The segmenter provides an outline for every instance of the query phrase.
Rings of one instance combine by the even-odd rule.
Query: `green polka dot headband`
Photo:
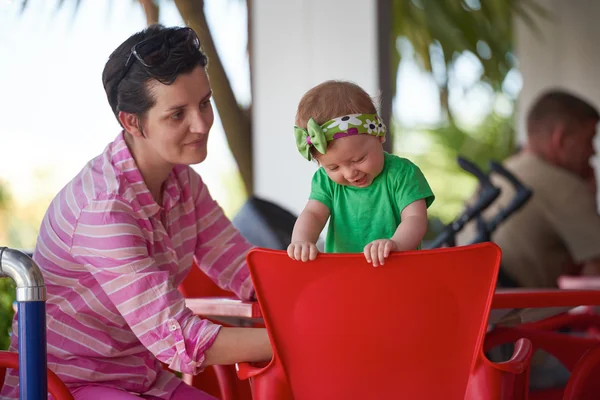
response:
[[[343,137],[360,134],[367,134],[377,136],[384,136],[386,132],[385,126],[377,114],[349,114],[328,121],[321,125],[317,124],[313,119],[309,119],[306,129],[295,126],[294,130],[297,148],[304,158],[311,161],[312,157],[310,151],[312,146],[322,154],[325,154],[327,149],[327,143]]]

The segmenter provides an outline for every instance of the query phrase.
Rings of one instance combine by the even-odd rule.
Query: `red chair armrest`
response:
[[[266,370],[269,366],[262,367],[258,367],[246,362],[238,363],[237,362],[236,367],[237,375],[239,379],[244,380],[248,379],[260,374]]]
[[[252,388],[252,392],[253,398],[257,400],[266,399],[289,400],[293,400],[293,396],[283,367],[275,354],[273,358],[266,366],[258,366],[246,362],[236,364],[236,368],[238,376],[241,380],[250,379]]]
[[[47,373],[48,390],[55,400],[74,400],[70,391],[58,376],[48,368]],[[19,369],[19,365],[18,354],[16,353],[4,351],[0,351],[0,368],[4,369],[8,368],[15,369]]]
[[[529,387],[529,369],[533,346],[529,339],[521,338],[515,344],[515,349],[510,360],[505,362],[497,363],[490,362],[482,353],[470,378],[467,393],[465,397],[466,400],[503,400],[507,399],[518,400],[526,400],[528,395]]]
[[[16,353],[4,351],[0,351],[0,366],[4,368],[19,369],[18,354]]]
[[[512,357],[507,362],[492,363],[491,365],[496,369],[508,373],[515,374],[521,374],[528,368],[533,351],[533,347],[531,341],[528,339],[522,338],[515,342],[515,345]]]

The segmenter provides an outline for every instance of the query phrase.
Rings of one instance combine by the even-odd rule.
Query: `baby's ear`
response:
[[[384,135],[385,136],[381,136],[379,137],[380,141],[382,144],[386,142],[386,136]]]

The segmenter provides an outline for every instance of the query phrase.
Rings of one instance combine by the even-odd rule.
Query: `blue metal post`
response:
[[[20,399],[32,400],[47,399],[47,372],[46,333],[46,314],[45,302],[41,301],[33,301],[31,302],[18,302],[19,367]]]
[[[16,298],[18,305],[19,364],[20,400],[47,400],[47,364],[46,341],[46,315],[45,308],[46,292],[41,272],[33,260],[24,253],[0,246],[0,276],[8,276],[16,282]]]

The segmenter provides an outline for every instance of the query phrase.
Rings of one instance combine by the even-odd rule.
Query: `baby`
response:
[[[431,189],[419,168],[409,160],[384,152],[384,147],[386,128],[378,116],[376,108],[370,96],[356,84],[344,81],[326,81],[308,91],[301,100],[297,109],[295,132],[296,142],[299,152],[309,161],[314,159],[320,166],[313,176],[311,193],[308,202],[295,224],[288,253],[292,259],[306,261],[315,259],[318,253],[316,242],[328,219],[330,219],[326,240],[325,251],[329,253],[352,253],[363,252],[367,261],[375,266],[383,265],[390,252],[419,249],[423,237],[427,229],[427,209],[435,199]]]

